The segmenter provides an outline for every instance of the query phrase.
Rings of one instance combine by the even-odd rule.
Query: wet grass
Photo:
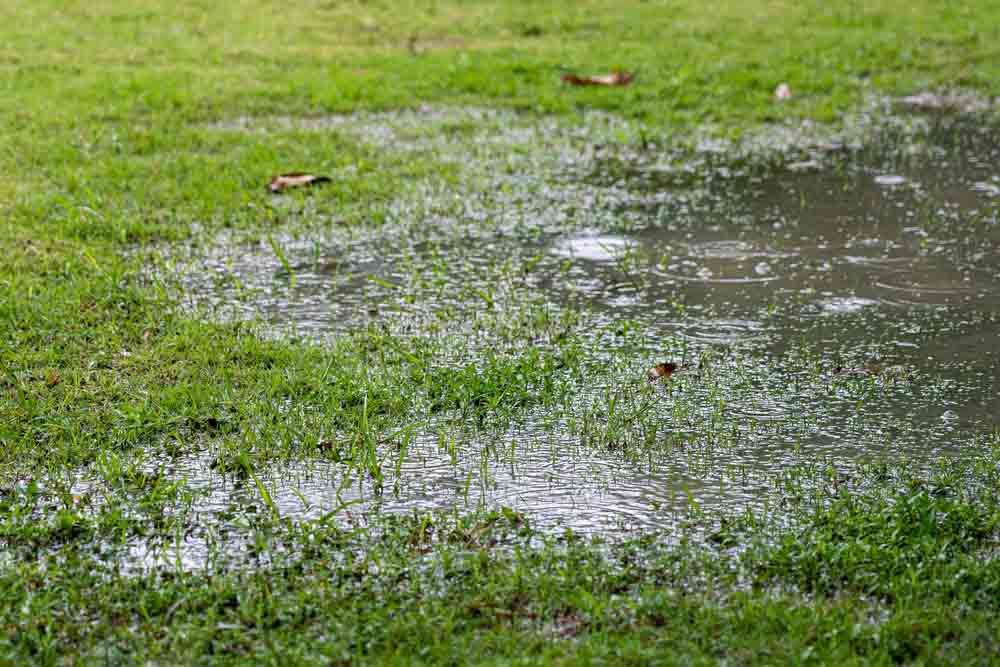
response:
[[[369,495],[395,495],[418,428],[437,428],[441,448],[455,458],[469,432],[495,439],[482,453],[483,475],[458,479],[455,493],[468,499],[473,482],[489,487],[489,463],[520,456],[506,429],[540,407],[567,421],[584,447],[610,453],[637,467],[656,450],[699,463],[696,441],[730,449],[751,446],[726,409],[729,392],[749,396],[766,386],[748,365],[761,357],[648,344],[640,323],[598,321],[573,302],[557,308],[529,296],[544,287],[519,282],[535,259],[511,256],[507,267],[469,268],[490,276],[487,287],[443,279],[452,267],[431,264],[369,286],[420,304],[429,292],[478,301],[474,322],[459,307],[435,309],[423,323],[353,323],[333,339],[275,335],[261,323],[204,316],[170,278],[171,247],[206,244],[224,229],[235,243],[267,243],[281,261],[274,283],[306,279],[292,244],[334,227],[359,236],[391,228],[395,206],[419,198],[422,183],[463,184],[469,174],[426,136],[469,143],[490,120],[459,116],[440,133],[416,127],[379,142],[342,128],[315,132],[307,123],[338,113],[468,105],[564,116],[569,124],[595,108],[643,125],[607,127],[602,139],[632,154],[663,138],[706,129],[728,136],[761,131],[761,123],[808,118],[837,123],[871,91],[893,95],[951,86],[996,96],[999,11],[988,3],[874,2],[846,5],[723,2],[708,13],[698,3],[588,3],[574,6],[471,3],[255,4],[185,3],[148,10],[112,0],[93,3],[28,2],[0,9],[4,178],[0,197],[0,662],[46,664],[423,662],[822,662],[989,661],[997,652],[999,443],[994,429],[962,441],[969,455],[934,466],[891,460],[845,472],[822,461],[781,471],[767,506],[720,517],[699,507],[694,491],[683,488],[672,529],[605,538],[551,531],[514,510],[456,503],[453,511],[367,512],[356,493],[296,515],[285,503],[273,470],[306,460],[335,466]],[[823,378],[833,364],[862,365],[866,357],[829,359],[807,342],[778,359],[814,375],[772,392],[830,389],[861,407],[886,386],[874,377]],[[691,395],[668,404],[686,432],[667,433],[653,410],[679,391],[644,384],[642,366],[666,354],[708,359],[704,376],[680,381]],[[623,90],[567,89],[557,82],[560,71],[603,72],[615,66],[640,71],[635,85]],[[328,188],[274,199],[263,188],[272,173],[305,168],[333,177]],[[722,155],[671,182],[688,185],[719,168],[769,171],[772,160]],[[957,381],[916,378],[927,394],[960,401],[975,367]],[[301,124],[256,132],[229,127],[239,119],[300,118]],[[445,220],[461,205],[433,200],[427,220]],[[174,469],[192,458],[213,475],[208,482]],[[640,257],[625,254],[617,268],[625,277],[642,274]],[[772,90],[784,80],[796,94],[787,104],[774,104]],[[611,389],[588,386],[611,373],[630,378]],[[946,313],[921,330],[931,338]],[[983,215],[976,239],[994,228]],[[740,428],[768,428],[746,418]],[[961,223],[942,215],[938,228]]]
[[[713,662],[736,655],[747,661],[857,661],[886,663],[984,658],[996,654],[997,592],[995,484],[987,495],[954,493],[956,477],[933,484],[895,478],[896,488],[879,499],[844,496],[807,517],[795,535],[762,541],[746,522],[735,522],[714,536],[719,549],[663,544],[654,534],[610,544],[572,536],[541,537],[514,512],[496,512],[473,517],[415,516],[379,522],[379,528],[345,530],[320,523],[290,524],[259,516],[251,519],[257,538],[245,557],[248,566],[203,573],[163,570],[141,577],[124,577],[75,551],[8,568],[3,577],[8,651],[41,662],[55,661],[68,647],[89,660],[267,661],[304,663],[373,661],[439,664],[478,655],[499,662],[588,662],[598,659],[621,661]],[[80,539],[88,529],[64,525],[52,539]],[[732,541],[749,543],[737,553],[723,547]]]

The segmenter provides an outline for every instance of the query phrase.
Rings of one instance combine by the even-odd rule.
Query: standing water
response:
[[[195,304],[223,318],[261,318],[275,335],[294,333],[325,345],[362,330],[432,349],[425,371],[487,383],[491,368],[518,368],[519,361],[560,360],[525,385],[527,396],[505,403],[505,395],[451,400],[430,391],[415,402],[405,435],[379,445],[384,477],[377,482],[324,452],[262,474],[282,515],[316,517],[352,500],[380,512],[509,506],[539,525],[602,532],[636,528],[671,528],[693,509],[766,512],[778,489],[849,490],[858,463],[900,458],[922,468],[958,455],[993,435],[1000,406],[997,343],[1000,338],[1000,149],[996,132],[955,121],[908,136],[884,136],[862,146],[816,145],[800,149],[765,168],[708,152],[673,153],[594,146],[582,134],[511,121],[512,128],[489,129],[457,146],[433,145],[441,160],[473,164],[464,190],[430,182],[390,207],[384,223],[240,244],[227,240],[190,258],[182,279]],[[214,470],[212,451],[169,463],[175,474],[206,491],[205,511],[220,511],[257,491]],[[646,372],[658,363],[673,363],[677,372],[650,382]],[[542,388],[546,376],[559,390]]]

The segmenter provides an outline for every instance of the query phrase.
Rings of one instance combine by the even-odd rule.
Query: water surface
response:
[[[771,512],[777,489],[850,490],[853,465],[878,458],[904,459],[917,468],[972,449],[994,430],[999,407],[997,342],[1000,331],[1000,164],[997,133],[968,123],[950,122],[907,137],[873,135],[865,145],[802,147],[768,169],[733,164],[715,155],[600,148],[577,131],[510,121],[515,127],[487,129],[454,145],[430,144],[447,159],[469,162],[466,185],[427,184],[392,206],[382,226],[335,229],[241,243],[227,239],[191,257],[183,280],[193,302],[221,317],[262,318],[275,335],[298,334],[323,342],[372,325],[397,335],[440,340],[442,366],[465,363],[488,350],[510,356],[555,344],[545,335],[528,341],[502,334],[504,317],[566,317],[594,371],[558,401],[478,426],[455,414],[413,414],[420,426],[403,452],[385,451],[386,480],[378,490],[363,475],[352,479],[342,464],[321,459],[278,465],[263,477],[283,515],[315,518],[351,500],[357,513],[502,506],[519,510],[538,525],[593,531],[672,527],[698,510]],[[206,513],[256,498],[254,486],[212,471],[209,452],[162,464],[206,492]],[[668,360],[686,366],[675,378],[651,386],[643,379],[650,366]]]

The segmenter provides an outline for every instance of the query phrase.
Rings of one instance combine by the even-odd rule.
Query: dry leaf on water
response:
[[[780,83],[777,87],[774,93],[775,100],[781,101],[789,99],[792,97],[792,92],[790,88],[787,83]]]
[[[310,186],[331,181],[329,177],[297,172],[273,176],[268,186],[271,193],[279,193],[291,188],[306,186]]]
[[[576,86],[623,86],[628,85],[635,79],[635,73],[617,70],[609,74],[589,76],[581,76],[571,73],[563,74],[560,79],[565,83]]]
[[[669,379],[675,372],[679,370],[679,365],[672,362],[666,362],[658,364],[648,371],[647,377],[650,382],[655,382],[662,379]]]

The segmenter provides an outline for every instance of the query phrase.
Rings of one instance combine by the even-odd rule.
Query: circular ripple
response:
[[[730,284],[767,283],[778,279],[789,272],[789,260],[797,257],[795,253],[779,252],[766,248],[761,248],[749,242],[736,240],[710,241],[688,245],[686,253],[672,258],[660,275],[681,281],[709,284]]]
[[[760,323],[752,320],[734,319],[703,319],[686,322],[678,331],[678,335],[689,340],[707,343],[734,343],[753,339],[763,334],[763,328]]]

